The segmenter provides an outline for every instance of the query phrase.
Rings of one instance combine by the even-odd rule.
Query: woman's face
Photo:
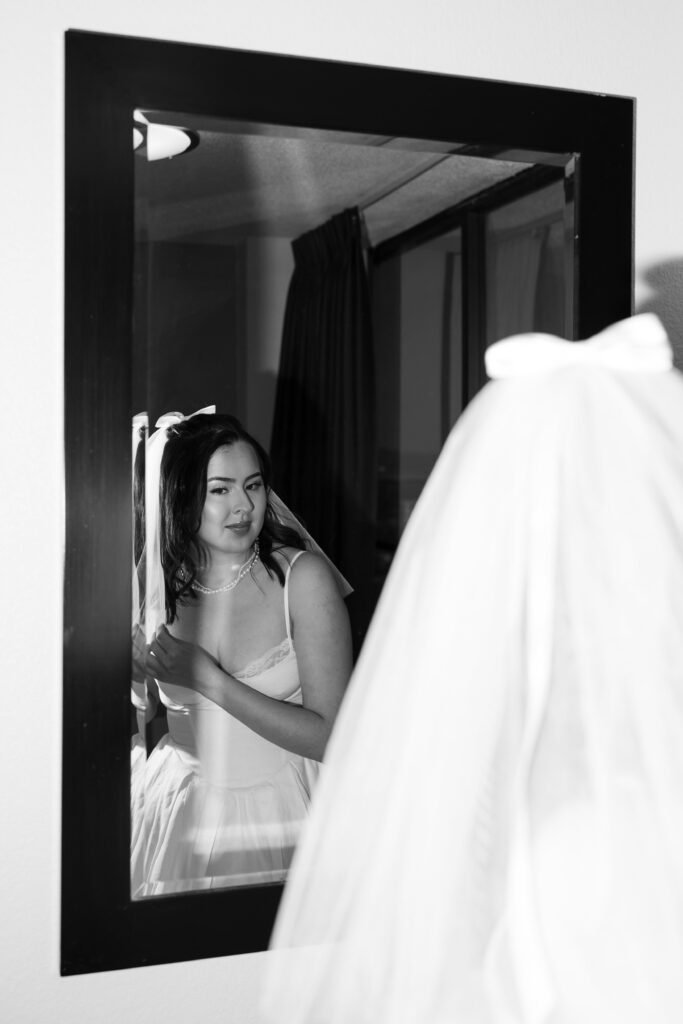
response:
[[[267,494],[256,454],[250,445],[241,440],[231,445],[219,448],[210,458],[207,469],[207,492],[197,537],[208,548],[213,558],[227,555],[246,556],[260,533],[266,512]]]

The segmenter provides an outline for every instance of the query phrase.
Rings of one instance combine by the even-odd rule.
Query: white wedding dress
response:
[[[142,897],[193,890],[284,881],[309,805],[320,765],[269,742],[193,689],[159,682],[159,694],[167,712],[168,731],[148,757],[144,775],[144,809],[141,829],[144,849],[142,871],[143,883],[135,895]],[[272,698],[299,704],[302,698],[289,614],[289,576],[299,551],[287,571],[283,595],[286,634],[282,642],[234,674],[237,679]]]

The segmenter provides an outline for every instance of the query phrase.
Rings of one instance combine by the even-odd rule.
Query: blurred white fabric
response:
[[[650,314],[624,321],[588,342],[571,343],[529,335],[498,343],[489,349],[491,381],[468,407],[449,438],[405,531],[334,732],[303,840],[297,851],[274,934],[264,1005],[266,1019],[276,1024],[680,1024],[683,1013],[683,377],[671,367],[671,349],[658,319]]]

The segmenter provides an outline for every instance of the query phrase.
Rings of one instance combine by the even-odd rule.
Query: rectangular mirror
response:
[[[286,872],[226,870],[191,877],[160,895],[130,885],[131,795],[134,846],[145,764],[168,730],[167,715],[148,712],[146,687],[131,675],[130,625],[144,585],[139,571],[145,440],[162,414],[213,405],[237,416],[283,468],[278,488],[356,589],[348,604],[358,652],[403,528],[451,425],[484,382],[483,352],[498,337],[529,329],[580,338],[631,312],[633,102],[625,99],[392,70],[73,32],[67,34],[66,383],[67,518],[65,599],[62,971],[71,973],[265,949]],[[323,361],[311,378],[309,362],[291,357],[294,270],[327,233],[343,224],[359,237],[366,307],[361,343],[353,334],[353,374]],[[186,150],[167,158],[159,153],[169,130],[184,130]],[[343,452],[335,478],[328,470],[337,451]]]
[[[141,143],[135,151],[134,408],[145,409],[153,427],[167,412],[215,406],[237,418],[271,454],[277,493],[294,509],[355,589],[349,602],[358,651],[403,528],[445,438],[474,389],[463,373],[464,297],[476,279],[483,344],[519,331],[540,330],[570,336],[574,325],[574,161],[544,163],[519,151],[512,160],[477,156],[440,141],[199,118],[180,112],[137,110],[132,123]],[[132,892],[136,898],[285,880],[298,826],[282,819],[294,810],[281,790],[279,807],[268,811],[269,838],[262,845],[264,780],[272,793],[274,762],[290,764],[252,732],[235,731],[225,710],[199,715],[192,690],[184,695],[148,678],[145,697],[134,691]],[[265,636],[246,674],[251,686],[268,685],[273,645]],[[335,331],[342,320],[354,325],[341,340],[356,363],[346,376]],[[465,257],[475,230],[484,270],[470,268]],[[362,254],[357,291],[348,286],[355,245]],[[306,334],[305,320],[315,299],[318,318],[314,334]],[[227,814],[239,792],[239,831]],[[209,800],[208,774],[221,792]],[[145,730],[140,729],[141,698],[147,710]],[[363,438],[363,460],[353,459]],[[342,234],[339,217],[351,230]]]

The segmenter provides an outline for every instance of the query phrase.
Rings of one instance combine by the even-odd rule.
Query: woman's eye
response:
[[[256,482],[249,484],[247,489],[251,491],[255,491],[260,489],[262,485],[262,481],[256,481]]]
[[[222,495],[228,492],[226,487],[214,487],[210,489],[210,494]]]

